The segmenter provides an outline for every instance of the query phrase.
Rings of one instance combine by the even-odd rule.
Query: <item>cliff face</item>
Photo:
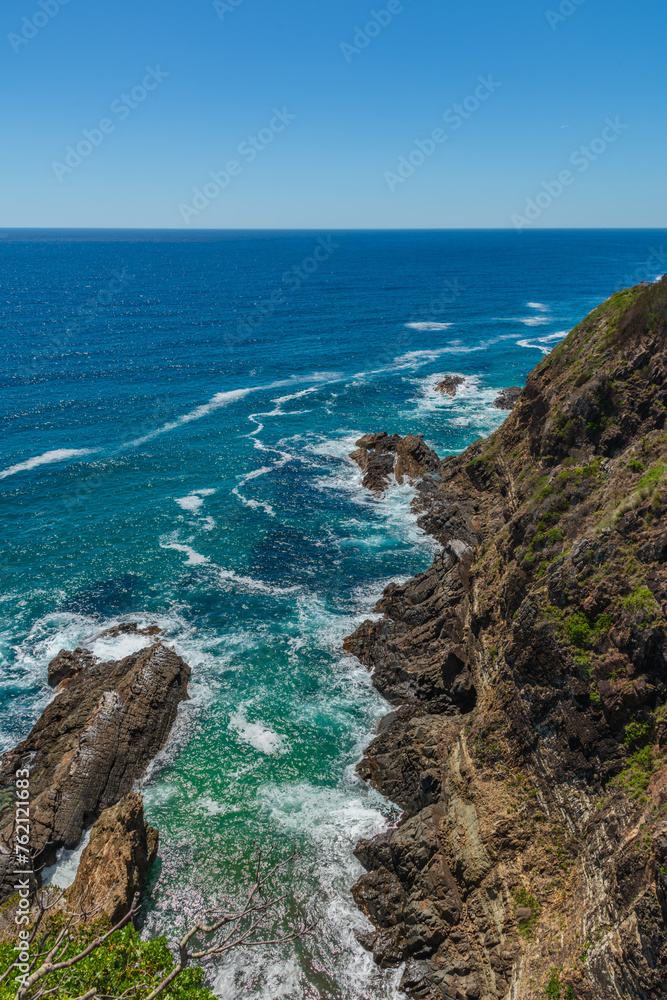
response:
[[[618,293],[591,314],[532,373],[512,412],[496,434],[447,459],[420,480],[416,501],[421,525],[444,545],[428,572],[386,590],[377,608],[384,617],[361,626],[345,643],[373,672],[374,683],[398,709],[384,720],[359,772],[405,811],[399,826],[356,850],[367,871],[354,888],[355,899],[377,928],[363,942],[383,965],[407,961],[403,985],[414,997],[454,1000],[607,1000],[667,997],[667,645],[667,278],[658,284]],[[374,435],[359,443],[372,452]]]

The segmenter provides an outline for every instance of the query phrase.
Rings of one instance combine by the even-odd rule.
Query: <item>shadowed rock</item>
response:
[[[518,399],[522,391],[520,387],[513,386],[503,389],[497,396],[493,403],[494,407],[504,410],[512,410]]]
[[[375,686],[397,707],[383,722],[357,770],[405,812],[396,828],[356,848],[365,873],[352,892],[375,928],[359,937],[381,966],[406,963],[401,985],[417,1000],[542,1000],[547,995],[589,1000],[643,1000],[667,995],[667,279],[617,293],[576,327],[532,372],[506,421],[491,437],[440,463],[437,476],[419,478],[414,505],[420,524],[444,546],[429,569],[401,585],[389,585],[375,609],[383,617],[363,623],[344,645],[370,668]]]

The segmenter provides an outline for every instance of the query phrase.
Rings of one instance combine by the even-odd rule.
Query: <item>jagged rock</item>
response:
[[[52,687],[56,687],[64,680],[70,678],[80,671],[93,665],[96,659],[90,651],[82,647],[77,647],[74,651],[62,650],[48,663],[48,684]]]
[[[69,655],[59,654],[52,676],[65,670],[67,677],[27,738],[0,760],[0,845],[0,870],[3,898],[11,892],[13,859],[9,852],[13,819],[13,792],[15,771],[20,768],[30,769],[31,823],[30,845],[36,870],[54,862],[57,849],[77,847],[84,827],[127,794],[166,741],[180,702],[186,699],[190,667],[171,649],[159,642],[117,661],[99,663],[83,648]]]
[[[386,489],[390,482],[392,473],[398,483],[402,484],[405,478],[416,480],[427,472],[437,471],[440,461],[437,455],[423,443],[423,435],[409,435],[403,438],[398,435],[392,435],[382,432],[362,436],[356,443],[358,449],[349,455],[360,467],[365,474],[363,478],[363,486],[380,492]]]
[[[415,503],[420,525],[444,546],[429,569],[401,586],[389,585],[375,610],[383,617],[363,623],[344,645],[371,669],[373,682],[397,709],[381,723],[358,772],[405,811],[397,827],[356,849],[366,871],[352,892],[376,928],[363,942],[381,965],[407,961],[402,985],[416,1000],[543,1000],[555,974],[562,998],[570,985],[577,1000],[642,1000],[667,997],[667,621],[667,279],[617,294],[587,318],[537,366],[499,431],[438,465],[438,476],[418,479]]]
[[[521,387],[515,386],[511,386],[500,391],[500,392],[493,402],[494,407],[504,410],[512,410],[514,407],[521,393]]]
[[[103,811],[92,827],[89,841],[82,854],[75,881],[66,893],[67,907],[73,912],[86,915],[91,922],[106,917],[112,926],[129,912],[135,893],[140,892],[147,874],[157,855],[159,837],[158,831],[144,823],[143,801],[140,795],[133,793],[122,799],[120,803]]]
[[[463,377],[456,375],[447,375],[435,386],[435,390],[442,394],[446,394],[453,398],[455,397],[459,386],[465,383],[465,379]]]

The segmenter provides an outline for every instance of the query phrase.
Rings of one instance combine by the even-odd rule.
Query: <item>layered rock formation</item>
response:
[[[89,841],[82,854],[75,881],[65,894],[70,911],[88,915],[93,921],[106,917],[112,926],[128,913],[135,894],[140,892],[146,876],[157,855],[159,839],[158,831],[144,823],[143,802],[140,795],[132,792],[117,805],[104,810],[92,827]]]
[[[127,795],[150,761],[165,744],[180,702],[186,699],[190,668],[175,652],[157,640],[150,645],[118,661],[100,662],[87,650],[61,651],[49,667],[49,682],[59,684],[58,691],[27,738],[0,760],[0,867],[2,899],[11,894],[14,881],[10,873],[13,868],[14,776],[19,768],[30,770],[30,845],[35,871],[54,862],[58,848],[76,848],[85,828],[111,806]]]
[[[373,672],[373,681],[394,705],[360,767],[360,773],[404,810],[400,825],[356,850],[367,872],[354,887],[354,897],[376,927],[363,941],[382,965],[406,963],[402,986],[420,1000],[645,1000],[667,994],[667,281],[618,293],[591,314],[532,372],[513,410],[497,433],[443,462],[420,482],[415,502],[422,526],[444,546],[429,570],[402,586],[388,587],[377,607],[384,617],[364,624],[345,643]]]
[[[384,491],[391,481],[392,475],[400,485],[407,479],[416,480],[426,472],[436,470],[440,463],[438,456],[424,444],[422,435],[410,435],[403,438],[396,434],[390,435],[385,432],[363,435],[356,443],[357,449],[350,457],[364,470],[363,485],[370,489],[380,492]]]

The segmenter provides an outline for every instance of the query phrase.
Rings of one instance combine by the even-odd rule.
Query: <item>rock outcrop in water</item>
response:
[[[143,802],[140,795],[133,793],[121,800],[119,804],[104,810],[92,827],[89,841],[82,854],[75,881],[66,893],[68,907],[74,912],[90,914],[93,920],[105,917],[112,926],[128,913],[136,893],[140,892],[146,876],[157,855],[159,838],[158,831],[144,823]]]
[[[416,480],[426,472],[436,470],[440,463],[439,457],[423,443],[423,435],[410,435],[403,438],[396,434],[390,435],[385,432],[364,435],[356,442],[357,450],[350,456],[364,472],[363,485],[375,491],[382,492],[387,488],[393,475],[400,485],[405,479]]]
[[[438,475],[422,479],[415,502],[421,525],[444,545],[428,572],[386,590],[377,608],[384,617],[361,626],[345,643],[373,672],[373,682],[398,709],[383,721],[358,770],[405,811],[398,826],[356,850],[367,872],[354,887],[355,898],[376,929],[362,940],[383,966],[406,962],[403,987],[419,1000],[643,1000],[667,997],[667,281],[659,284],[618,293],[591,314],[533,370],[514,409],[497,433],[439,464]]]
[[[465,379],[461,376],[455,375],[446,375],[440,382],[435,385],[435,390],[442,394],[446,394],[453,398],[456,396],[458,388],[465,383]]]
[[[186,699],[190,668],[174,651],[157,640],[150,645],[118,661],[100,662],[86,648],[60,652],[48,669],[50,682],[59,684],[58,691],[27,738],[0,760],[0,867],[2,899],[11,894],[14,880],[9,873],[14,868],[12,847],[14,774],[18,768],[30,769],[30,844],[35,871],[54,862],[58,848],[76,848],[86,827],[130,792],[134,781],[143,775],[149,762],[165,744],[180,702]]]

